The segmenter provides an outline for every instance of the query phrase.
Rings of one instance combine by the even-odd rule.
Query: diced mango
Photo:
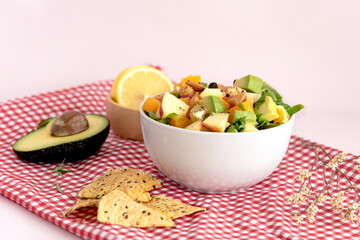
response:
[[[175,127],[184,128],[191,124],[191,121],[185,116],[176,116],[172,118],[171,117],[170,124],[170,125]]]
[[[249,111],[254,112],[253,104],[252,100],[247,100],[243,102],[242,101],[241,105],[244,111]]]
[[[190,106],[190,97],[185,97],[187,98],[181,98],[182,101],[186,103],[186,104]]]
[[[287,112],[285,108],[282,106],[278,105],[276,111],[277,109],[277,115],[278,113],[279,117],[275,119],[274,120],[275,123],[285,123],[289,120],[290,116]]]
[[[159,100],[160,101],[164,95],[165,94],[160,94],[155,96],[154,95],[154,99]]]
[[[200,83],[201,82],[201,78],[200,75],[195,76],[189,75],[188,76],[182,79],[180,85],[181,86],[187,85],[186,84],[186,82],[189,81],[196,82]]]
[[[145,112],[149,112],[153,111],[155,113],[159,108],[161,104],[159,100],[152,98],[149,97],[144,103],[142,108]]]
[[[223,99],[219,97],[218,97],[224,105],[225,107],[225,111],[227,111],[229,109],[230,105],[228,102]]]
[[[236,110],[242,111],[242,109],[238,106],[237,105],[233,107],[228,110],[229,114],[229,116],[228,121],[231,122],[233,121],[234,113],[235,109]]]

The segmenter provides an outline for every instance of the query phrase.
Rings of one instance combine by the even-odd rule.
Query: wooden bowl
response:
[[[110,127],[116,135],[122,138],[135,140],[139,141],[143,141],[140,119],[140,115],[139,110],[136,110],[124,107],[120,105],[112,99],[111,95],[108,95],[106,101],[106,108],[107,116],[110,121]]]

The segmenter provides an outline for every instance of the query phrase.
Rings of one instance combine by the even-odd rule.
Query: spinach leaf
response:
[[[152,111],[148,113],[148,116],[153,119],[156,120],[156,117],[154,112]]]
[[[170,113],[172,114],[167,115],[164,119],[158,120],[158,122],[168,125],[170,124],[170,121],[173,117],[178,116],[176,113]]]
[[[287,109],[286,109],[289,115],[291,116],[297,112],[304,108],[304,106],[300,104],[298,104],[296,105],[291,107]]]
[[[279,123],[275,123],[270,121],[271,122],[267,121],[265,121],[261,122],[259,125],[255,126],[260,130],[270,128],[272,128],[280,125],[284,123],[277,122]]]
[[[232,123],[232,124],[237,131],[239,132],[245,128],[245,120],[246,119],[242,118]]]

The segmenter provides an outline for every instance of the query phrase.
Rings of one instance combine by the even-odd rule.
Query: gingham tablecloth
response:
[[[13,100],[1,104],[0,121],[0,194],[12,200],[43,218],[85,239],[215,239],[345,239],[360,239],[359,227],[342,222],[338,214],[334,214],[329,203],[322,205],[313,224],[305,223],[299,226],[294,223],[292,211],[300,209],[284,204],[286,195],[295,193],[299,186],[293,180],[299,168],[309,168],[314,155],[310,148],[301,146],[302,137],[292,136],[287,154],[273,174],[259,184],[237,193],[217,195],[200,193],[187,190],[175,183],[159,172],[150,159],[143,143],[119,138],[111,132],[105,143],[96,155],[77,163],[66,163],[71,171],[62,177],[52,171],[60,164],[38,164],[22,161],[12,152],[12,144],[19,138],[35,128],[41,120],[58,115],[68,110],[76,110],[86,113],[96,113],[105,114],[105,99],[111,88],[113,81],[109,80]],[[199,207],[205,207],[207,211],[175,219],[176,229],[155,228],[150,230],[99,223],[96,219],[96,210],[79,211],[66,218],[60,218],[60,213],[76,201],[76,193],[96,176],[102,174],[109,168],[126,167],[124,166],[143,170],[154,175],[163,182],[163,187],[151,193],[162,194]],[[349,166],[352,180],[358,181],[358,174]],[[58,193],[55,184],[58,180],[64,194]],[[324,147],[332,155],[340,152],[335,149]]]

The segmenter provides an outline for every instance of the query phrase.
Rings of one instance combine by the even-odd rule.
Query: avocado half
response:
[[[43,121],[39,124],[39,128],[29,133],[14,143],[13,150],[20,159],[32,162],[62,162],[65,158],[67,162],[71,162],[85,159],[94,154],[99,150],[109,134],[110,124],[109,120],[104,116],[96,114],[86,114],[86,117],[89,123],[89,128],[82,132],[70,136],[60,137],[55,137],[50,134],[50,127],[55,118],[51,118]]]

